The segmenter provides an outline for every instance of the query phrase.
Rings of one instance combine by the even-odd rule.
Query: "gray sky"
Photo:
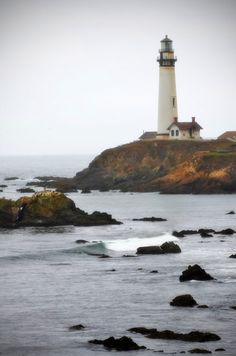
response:
[[[202,137],[215,137],[227,130],[236,130],[235,114],[236,96],[236,20],[236,0],[39,0],[0,0],[0,154],[59,154],[98,153],[104,149],[135,140],[146,130],[157,130],[158,76],[158,65],[156,61],[161,39],[167,34],[174,42],[174,49],[177,56],[176,73],[178,104],[180,121],[187,121],[194,115],[204,129],[202,133]]]

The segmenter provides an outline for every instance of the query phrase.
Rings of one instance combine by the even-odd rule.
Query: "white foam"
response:
[[[104,242],[106,246],[107,249],[115,251],[136,251],[138,247],[145,246],[151,246],[158,245],[158,246],[165,242],[170,241],[177,241],[178,239],[170,234],[168,233],[162,235],[153,237],[145,238],[134,238],[122,239]]]

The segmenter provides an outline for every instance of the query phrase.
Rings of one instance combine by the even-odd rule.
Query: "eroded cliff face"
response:
[[[228,141],[221,140],[213,140],[211,141],[149,141],[151,142],[140,141],[124,145],[104,151],[91,162],[88,168],[76,174],[74,181],[78,188],[86,188],[103,190],[116,189],[124,191],[138,191],[142,192],[155,191],[159,191],[163,193],[227,193],[236,192],[236,144]]]

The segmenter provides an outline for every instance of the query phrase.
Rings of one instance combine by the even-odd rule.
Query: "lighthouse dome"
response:
[[[173,51],[172,44],[172,40],[168,38],[167,34],[163,40],[161,40],[161,51]]]

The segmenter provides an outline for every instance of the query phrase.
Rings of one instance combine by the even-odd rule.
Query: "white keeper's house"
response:
[[[157,132],[153,131],[148,132],[144,132],[140,139],[143,140],[158,140],[162,139],[181,140],[201,140],[200,131],[202,128],[196,121],[194,116],[190,122],[183,122],[178,120],[178,113],[176,89],[175,72],[175,63],[177,59],[174,55],[174,51],[172,45],[172,41],[166,36],[161,42],[161,48],[159,52],[160,54],[157,60],[159,63],[159,86],[158,109],[158,128]]]

